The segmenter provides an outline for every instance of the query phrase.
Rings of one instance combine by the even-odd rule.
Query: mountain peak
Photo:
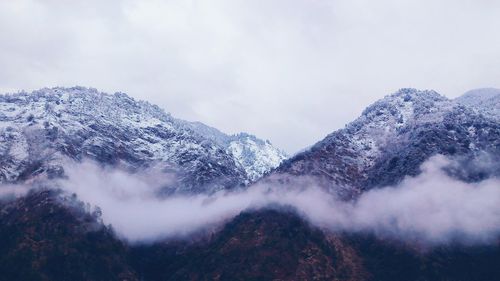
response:
[[[419,168],[426,158],[435,154],[456,155],[473,158],[480,151],[495,151],[499,141],[486,141],[499,139],[500,131],[498,125],[490,119],[485,118],[476,112],[430,90],[402,89],[372,104],[354,121],[346,125],[344,129],[333,132],[307,150],[292,157],[276,170],[280,173],[288,173],[296,175],[314,176],[324,186],[347,198],[353,197],[364,189],[395,184],[406,176],[413,176],[419,173]],[[472,174],[463,177],[468,179],[479,178]]]
[[[402,88],[394,93],[386,96],[373,104],[367,108],[367,110],[372,107],[378,107],[386,105],[391,105],[399,107],[404,107],[408,104],[421,104],[428,105],[432,104],[436,102],[444,102],[449,100],[440,94],[433,90],[420,90],[412,88]]]
[[[155,164],[165,165],[176,174],[186,179],[184,189],[199,190],[203,189],[216,190],[246,183],[256,179],[269,170],[278,166],[286,156],[269,143],[249,134],[227,135],[216,129],[199,122],[190,122],[174,118],[159,107],[145,101],[137,100],[121,92],[110,94],[99,92],[96,88],[76,87],[65,87],[43,88],[30,93],[22,92],[12,94],[0,95],[0,142],[0,154],[5,158],[0,163],[0,181],[17,181],[22,176],[19,171],[31,176],[34,169],[38,171],[60,170],[62,158],[68,157],[74,159],[90,158],[102,163],[111,164],[122,162],[134,169]],[[30,155],[32,149],[28,145],[43,145],[46,157],[57,160],[38,161],[39,155]],[[42,167],[31,167],[31,162],[35,162]],[[31,131],[38,136],[31,141]]]
[[[244,132],[231,135],[226,134],[217,129],[206,125],[200,122],[192,122],[182,121],[184,125],[190,128],[194,131],[205,136],[214,141],[226,149],[227,152],[233,156],[238,164],[242,166],[251,181],[254,181],[273,169],[279,166],[284,160],[288,158],[287,154],[283,151],[273,146],[269,140],[264,140],[260,139],[254,135]]]
[[[404,88],[379,100],[367,107],[359,118],[347,126],[348,130],[356,129],[369,124],[376,127],[383,127],[386,129],[397,129],[407,125],[410,122],[425,122],[434,120],[442,117],[443,108],[450,108],[454,105],[449,99],[432,90],[419,90],[411,88]]]
[[[492,88],[481,88],[469,91],[454,100],[457,103],[474,109],[482,114],[494,119],[500,120],[500,89]]]
[[[407,99],[415,98],[426,99],[440,99],[445,98],[434,90],[421,90],[413,88],[402,88],[400,89],[394,93],[389,95],[389,97],[403,97]]]
[[[463,101],[468,100],[472,101],[473,99],[478,100],[476,99],[482,100],[489,99],[500,95],[500,89],[494,88],[479,88],[477,89],[469,90],[461,96],[456,99],[459,100]]]
[[[66,88],[58,87],[37,90],[30,93],[23,92],[11,95],[0,96],[0,154],[3,158],[0,162],[0,181],[21,181],[39,175],[50,176],[63,171],[65,161],[91,159],[105,165],[119,165],[133,171],[155,166],[163,170],[168,174],[175,174],[178,180],[172,186],[166,187],[165,192],[212,192],[219,189],[236,187],[246,181],[245,172],[223,148],[204,136],[196,134],[182,125],[159,107],[143,101],[137,101],[123,93],[110,94],[102,93],[93,88],[77,87]]]

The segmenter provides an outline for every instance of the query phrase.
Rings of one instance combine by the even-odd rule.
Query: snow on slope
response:
[[[246,183],[248,179],[243,169],[226,150],[215,142],[194,132],[156,106],[142,101],[137,101],[120,92],[113,95],[101,93],[94,89],[80,87],[42,89],[28,94],[24,92],[15,94],[0,95],[0,181],[16,181],[28,179],[36,175],[57,176],[63,172],[64,161],[68,158],[78,161],[86,158],[90,158],[102,164],[123,166],[131,170],[157,166],[166,173],[175,175],[177,181],[169,187],[169,191],[198,192],[211,192],[225,188],[230,188]]]
[[[324,186],[343,197],[350,198],[372,187],[397,184],[404,176],[418,174],[420,165],[429,157],[437,153],[464,157],[479,157],[480,151],[490,151],[494,157],[500,158],[500,124],[433,91],[421,91],[414,89],[403,89],[378,101],[365,109],[360,117],[342,129],[332,133],[309,149],[285,161],[277,170],[278,174],[289,174],[315,177]],[[489,173],[478,173],[474,175],[468,174],[463,177],[468,179],[479,178]]]
[[[287,155],[282,151],[273,146],[268,140],[264,141],[255,137],[255,136],[243,133],[232,136],[228,146],[228,150],[243,167],[251,180],[254,181],[258,179],[268,172],[277,167],[287,158]]]
[[[60,175],[63,171],[62,166],[66,158],[77,159],[90,158],[102,163],[123,165],[133,169],[159,164],[164,171],[174,173],[182,184],[174,188],[186,191],[200,189],[217,190],[251,182],[257,179],[270,170],[278,166],[286,157],[282,151],[274,147],[268,142],[247,134],[227,135],[216,129],[197,122],[192,122],[176,119],[158,107],[143,101],[136,101],[123,93],[107,94],[83,87],[42,89],[31,93],[23,93],[0,95],[0,167],[0,181],[11,181],[22,180],[39,173],[50,176]]]
[[[474,108],[480,112],[484,114],[488,115],[500,120],[500,89],[490,88],[484,88],[472,90],[467,92],[461,96],[455,99],[455,101],[463,105],[468,106]]]
[[[253,135],[245,133],[241,133],[233,135],[228,135],[214,128],[199,122],[190,122],[184,121],[185,125],[188,126],[200,134],[213,140],[225,148],[244,169],[250,181],[255,181],[273,169],[277,167],[288,157],[285,152],[275,147],[267,140],[262,140]]]

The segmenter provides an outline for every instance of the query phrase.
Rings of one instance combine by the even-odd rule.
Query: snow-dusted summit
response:
[[[452,156],[477,168],[486,165],[475,165],[474,163],[484,163],[486,158],[494,162],[500,160],[500,124],[492,118],[440,95],[434,91],[422,91],[414,89],[401,89],[395,93],[387,96],[366,108],[361,116],[341,130],[335,131],[309,149],[285,161],[277,170],[277,174],[289,174],[315,177],[318,183],[345,197],[351,197],[365,190],[375,187],[395,184],[406,176],[418,174],[420,165],[432,155],[441,154]],[[492,174],[500,174],[500,165],[489,165],[490,171],[467,169],[467,174],[459,175],[466,180],[480,179]]]
[[[47,88],[28,93],[24,92],[13,94],[0,95],[0,182],[12,182],[25,180],[36,176],[51,177],[63,175],[66,161],[80,161],[86,158],[92,159],[104,165],[117,165],[133,171],[155,166],[171,176],[175,175],[175,180],[166,188],[167,192],[213,192],[220,189],[237,187],[248,182],[256,175],[247,173],[244,160],[229,153],[227,147],[180,121],[156,106],[143,101],[137,101],[122,93],[106,94],[93,89],[78,87],[71,88]],[[262,164],[272,166],[277,164],[273,163]],[[265,151],[256,153],[265,155]]]
[[[288,157],[285,152],[275,147],[267,140],[260,139],[253,135],[246,133],[241,133],[230,135],[224,133],[215,128],[211,127],[199,122],[185,122],[185,124],[200,134],[211,139],[226,149],[243,168],[248,176],[250,181],[254,181],[258,179],[268,172],[277,167]]]

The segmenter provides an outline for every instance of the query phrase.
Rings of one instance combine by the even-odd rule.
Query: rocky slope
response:
[[[63,173],[64,162],[69,159],[78,161],[89,158],[106,165],[119,165],[132,171],[154,166],[176,177],[176,181],[166,188],[166,192],[212,192],[222,189],[235,187],[247,183],[266,170],[278,165],[282,156],[268,155],[278,151],[269,145],[255,145],[237,138],[226,145],[181,121],[174,118],[156,106],[142,101],[137,101],[120,92],[110,95],[91,89],[81,87],[44,89],[28,93],[20,93],[0,96],[0,182],[13,182],[28,179],[38,175],[50,177],[59,176]],[[243,155],[229,152],[228,148],[239,144],[238,148],[245,151],[251,150],[253,154]],[[254,157],[260,161],[252,161]]]
[[[245,133],[241,133],[232,135],[228,135],[214,128],[199,122],[185,122],[185,124],[198,133],[214,141],[218,144],[225,148],[244,169],[251,182],[258,179],[268,172],[277,167],[288,157],[285,152],[275,147],[267,140],[262,140],[253,135]]]
[[[396,184],[406,176],[418,175],[420,165],[432,155],[441,154],[451,156],[465,164],[489,158],[492,163],[498,163],[500,155],[500,124],[495,119],[446,98],[433,91],[421,91],[413,89],[402,89],[378,101],[365,109],[361,116],[343,129],[334,132],[308,150],[297,155],[286,161],[277,169],[276,174],[288,174],[313,177],[322,185],[343,197],[351,198],[365,190],[376,187]],[[494,167],[489,166],[487,170],[455,169],[462,171],[456,175],[467,181],[483,179],[493,174],[500,175],[500,166]]]

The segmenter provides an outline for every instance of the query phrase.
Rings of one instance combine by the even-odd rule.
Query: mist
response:
[[[66,167],[67,179],[58,180],[58,186],[69,193],[77,195],[78,199],[101,208],[103,222],[112,225],[119,237],[132,243],[145,242],[173,238],[185,238],[199,231],[213,230],[245,210],[263,208],[273,205],[292,207],[304,218],[314,225],[328,231],[339,231],[371,233],[383,238],[391,238],[435,245],[453,242],[472,243],[490,243],[500,236],[500,179],[494,178],[475,183],[466,183],[452,178],[445,173],[442,168],[451,164],[451,160],[439,155],[431,158],[421,166],[422,173],[415,177],[407,177],[399,185],[372,190],[364,193],[353,202],[342,201],[308,181],[293,179],[294,184],[284,186],[280,185],[256,184],[244,190],[219,192],[209,195],[176,195],[165,198],[157,195],[163,187],[170,182],[169,176],[154,170],[133,174],[117,169],[104,168],[88,161]]]
[[[15,199],[23,196],[27,194],[27,193],[34,187],[30,185],[10,184],[0,184],[0,202],[2,201],[6,201]]]

